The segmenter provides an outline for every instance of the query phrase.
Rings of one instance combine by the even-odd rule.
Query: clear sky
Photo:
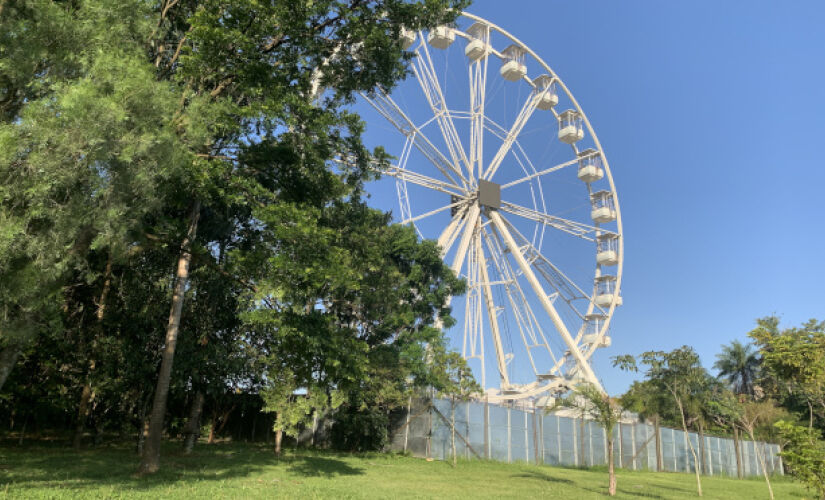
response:
[[[693,346],[709,369],[721,345],[736,339],[745,340],[756,318],[777,313],[785,326],[795,326],[810,318],[825,319],[825,232],[823,228],[825,169],[819,150],[825,140],[825,2],[817,1],[519,1],[479,0],[467,10],[508,30],[541,56],[569,87],[593,125],[608,158],[622,209],[625,245],[623,306],[616,310],[611,328],[613,344],[594,355],[594,367],[609,393],[623,393],[633,378],[611,367],[609,357],[618,354],[672,349],[685,344]],[[373,205],[398,213],[394,184],[382,181],[372,186]],[[367,113],[369,142],[387,144],[389,152],[398,155],[374,116]]]

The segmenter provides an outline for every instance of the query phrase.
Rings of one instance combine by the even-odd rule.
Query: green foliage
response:
[[[757,320],[758,326],[748,334],[754,339],[762,357],[766,374],[765,387],[789,409],[801,413],[807,413],[812,424],[815,414],[821,419],[825,419],[825,322],[819,322],[813,319],[797,328],[779,329],[779,320],[775,316]]]
[[[585,383],[577,385],[567,396],[558,400],[548,411],[553,411],[559,408],[566,408],[571,409],[578,413],[579,417],[595,421],[605,431],[607,436],[612,436],[614,428],[621,418],[623,409],[619,401],[602,392],[592,384]]]
[[[281,371],[282,372],[269,374],[270,382],[261,393],[265,403],[264,411],[276,414],[273,430],[282,431],[288,436],[296,437],[301,429],[309,423],[314,412],[323,414],[340,406],[343,402],[342,396],[339,391],[334,390],[327,394],[322,388],[314,387],[304,388],[305,393],[295,393],[300,388],[295,385],[295,379],[292,373]],[[278,377],[277,381],[273,377]]]
[[[426,346],[445,351],[443,334],[432,326],[435,315],[450,318],[444,299],[462,286],[443,265],[433,242],[419,242],[410,230],[389,226],[389,216],[368,210],[362,202],[363,185],[388,158],[381,149],[369,152],[360,141],[365,124],[345,107],[357,92],[390,87],[407,72],[398,36],[401,26],[418,28],[451,22],[465,4],[462,0],[265,2],[102,0],[9,0],[1,2],[0,33],[0,349],[24,350],[25,373],[13,374],[10,383],[18,400],[48,401],[35,387],[61,395],[61,411],[72,414],[81,387],[92,385],[95,397],[91,416],[139,426],[151,393],[168,313],[173,271],[194,199],[202,206],[185,299],[175,369],[169,384],[173,404],[184,405],[187,392],[202,391],[216,403],[223,393],[242,387],[252,391],[288,372],[296,375],[290,385],[269,387],[276,392],[303,388],[316,395],[348,394],[356,406],[377,405],[387,411],[413,389],[439,378],[425,361]],[[312,95],[312,74],[321,67],[322,95]]]
[[[794,424],[784,421],[780,421],[775,424],[784,443],[783,450],[780,454],[791,474],[802,482],[812,491],[816,492],[820,498],[825,498],[825,443],[821,439],[820,433],[816,430]]]
[[[718,377],[725,380],[737,393],[742,394],[754,395],[754,383],[758,380],[761,361],[757,352],[754,352],[752,344],[743,344],[737,340],[733,340],[730,345],[723,345],[721,353],[717,354],[717,359],[713,366],[719,372]]]
[[[622,399],[627,408],[637,412],[646,417],[661,416],[674,425],[683,426],[682,417],[691,422],[704,417],[704,409],[715,385],[714,380],[701,365],[699,358],[695,351],[689,346],[683,346],[670,352],[650,351],[642,353],[638,359],[638,363],[646,367],[645,380],[634,383]],[[637,359],[629,355],[613,357],[613,365],[625,370],[638,371]]]

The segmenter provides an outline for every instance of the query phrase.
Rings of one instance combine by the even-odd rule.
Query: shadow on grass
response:
[[[535,479],[550,482],[567,484],[572,485],[576,484],[572,480],[563,478],[555,477],[546,473],[539,471],[526,471],[521,473],[511,475],[511,477],[516,478],[520,478]]]
[[[288,467],[288,471],[297,474],[310,477],[319,477],[332,478],[345,475],[359,475],[364,474],[364,469],[351,466],[341,460],[311,456],[297,456],[291,460],[292,464]]]
[[[204,445],[197,446],[191,455],[183,455],[178,443],[172,442],[165,445],[161,457],[161,468],[158,473],[141,477],[136,474],[139,459],[132,446],[113,446],[75,451],[69,448],[50,445],[36,445],[24,447],[0,447],[0,485],[9,485],[15,489],[55,488],[68,489],[78,489],[92,487],[113,487],[130,490],[149,490],[182,480],[191,481],[219,481],[239,477],[245,477],[277,464],[278,460],[270,450],[261,446],[239,446],[230,444]]]

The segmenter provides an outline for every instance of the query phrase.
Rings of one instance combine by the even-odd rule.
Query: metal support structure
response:
[[[518,264],[537,296],[542,305],[576,361],[578,367],[583,373],[586,380],[603,392],[605,392],[589,364],[583,356],[578,346],[573,339],[555,308],[541,286],[531,268],[522,255],[500,215],[495,211],[490,211],[489,216],[511,250],[511,254]]]

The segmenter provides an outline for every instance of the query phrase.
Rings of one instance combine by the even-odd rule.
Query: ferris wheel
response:
[[[465,295],[451,299],[457,323],[450,333],[492,401],[531,399],[537,402],[550,395],[565,392],[581,380],[602,387],[590,364],[595,350],[611,345],[608,329],[615,308],[621,304],[622,258],[622,225],[616,191],[606,157],[586,115],[561,79],[535,52],[503,29],[470,13],[463,13],[455,25],[438,27],[428,32],[401,31],[402,45],[414,55],[410,63],[411,77],[390,94],[380,89],[363,97],[385,121],[383,143],[395,148],[396,161],[383,173],[395,182],[402,224],[413,224],[422,238],[436,239],[446,263],[468,283]]]

